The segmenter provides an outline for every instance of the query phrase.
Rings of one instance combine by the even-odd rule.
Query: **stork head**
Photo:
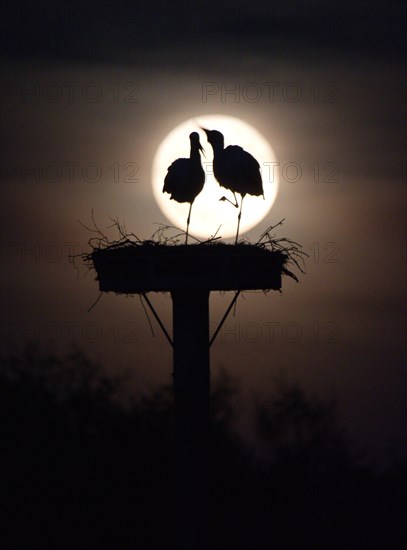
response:
[[[214,148],[219,148],[223,149],[224,145],[224,137],[222,133],[216,130],[209,130],[204,128],[200,128],[206,133],[208,141],[212,146]]]
[[[200,143],[199,134],[196,132],[192,132],[189,136],[191,144],[191,146],[195,146],[205,155],[204,149],[202,145]]]

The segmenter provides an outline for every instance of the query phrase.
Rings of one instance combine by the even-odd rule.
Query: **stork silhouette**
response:
[[[189,202],[190,206],[187,221],[186,239],[185,244],[188,242],[188,236],[191,213],[193,203],[198,194],[202,191],[205,180],[205,174],[201,164],[200,152],[204,150],[200,142],[198,132],[194,132],[189,135],[190,141],[190,158],[181,158],[176,160],[169,166],[167,174],[164,181],[163,192],[171,195],[170,199],[173,199],[180,203]]]
[[[224,137],[222,133],[216,130],[209,130],[201,128],[206,134],[208,141],[212,146],[214,155],[213,164],[213,171],[215,178],[221,186],[232,191],[235,199],[235,203],[223,196],[220,200],[229,202],[238,208],[238,202],[236,197],[236,193],[241,194],[241,201],[235,243],[236,244],[238,240],[243,200],[246,194],[260,196],[264,196],[262,180],[260,172],[260,166],[256,159],[249,153],[239,146],[234,145],[224,148]]]

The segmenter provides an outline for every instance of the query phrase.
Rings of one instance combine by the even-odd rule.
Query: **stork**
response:
[[[214,155],[213,162],[213,171],[215,178],[221,186],[232,191],[236,203],[223,196],[220,200],[229,202],[238,208],[238,202],[236,197],[236,193],[241,194],[241,202],[239,214],[235,244],[237,243],[238,239],[243,200],[246,194],[259,196],[264,194],[262,180],[260,170],[260,166],[256,159],[249,153],[239,146],[234,145],[224,148],[224,137],[222,133],[216,130],[201,129],[206,133],[208,141],[212,146]]]
[[[201,164],[200,152],[204,150],[199,140],[199,134],[196,132],[192,132],[189,137],[190,141],[190,158],[181,158],[176,160],[169,166],[167,174],[164,181],[163,192],[171,195],[170,199],[173,199],[180,203],[189,202],[190,206],[187,221],[186,237],[185,244],[187,244],[191,212],[193,203],[198,194],[202,191],[205,180],[205,174]]]

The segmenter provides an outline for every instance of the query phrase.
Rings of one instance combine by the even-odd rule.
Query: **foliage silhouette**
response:
[[[143,549],[174,548],[174,422],[172,388],[164,387],[149,395],[124,401],[121,397],[126,377],[111,377],[76,349],[62,359],[31,346],[20,356],[7,357],[2,362],[0,381],[2,484],[3,521],[2,542],[4,548],[53,548]],[[213,386],[210,455],[212,549],[287,549],[292,547],[311,548],[402,548],[406,540],[404,522],[406,465],[400,464],[384,474],[374,474],[354,456],[343,432],[337,425],[334,405],[310,398],[296,385],[281,385],[256,412],[255,423],[262,442],[263,455],[261,461],[232,427],[237,389],[224,373]]]

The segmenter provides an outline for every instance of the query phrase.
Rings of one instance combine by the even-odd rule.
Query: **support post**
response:
[[[202,550],[208,548],[208,477],[209,390],[210,386],[209,349],[209,290],[177,290],[171,292],[173,303],[174,393],[175,397],[176,431],[176,528],[177,550]]]

